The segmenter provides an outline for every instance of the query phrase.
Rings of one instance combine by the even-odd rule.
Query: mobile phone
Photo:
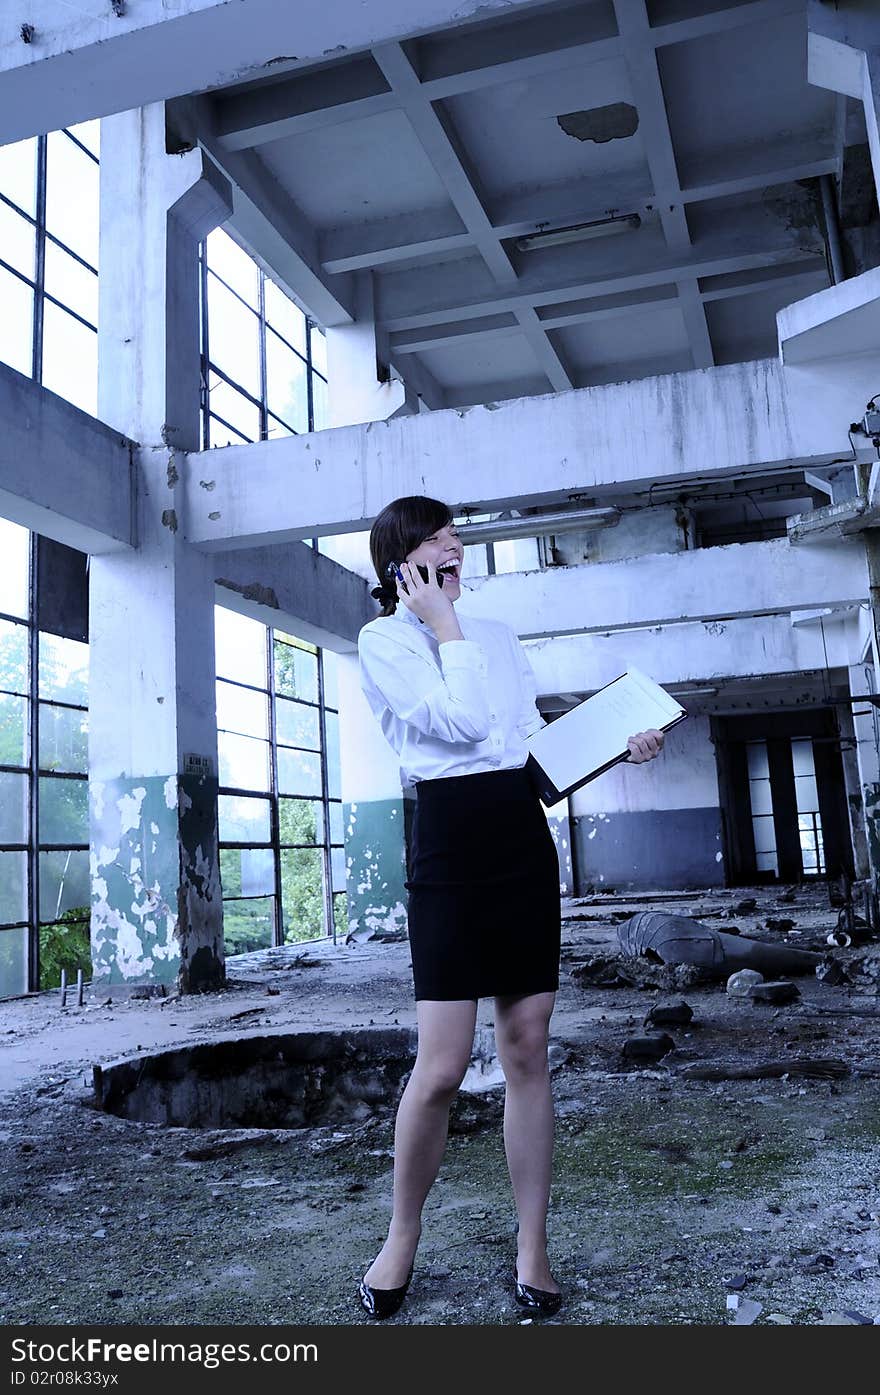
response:
[[[386,576],[393,581],[397,581],[397,571],[401,568],[401,564],[391,561],[386,569]],[[423,580],[427,583],[429,579],[428,568],[421,564],[416,564],[418,570]],[[439,572],[435,572],[435,574],[438,586],[442,587],[444,583],[444,578],[443,574]],[[404,591],[408,594],[408,589],[404,580],[402,583]]]

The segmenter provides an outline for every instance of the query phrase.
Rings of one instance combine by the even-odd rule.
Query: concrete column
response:
[[[213,621],[215,561],[186,544],[180,452],[199,449],[198,241],[231,214],[231,190],[197,150],[175,157],[165,154],[164,108],[160,104],[105,119],[102,126],[101,211],[101,290],[99,324],[99,415],[138,443],[132,463],[136,487],[135,550],[92,558],[90,569],[90,833],[92,880],[92,949],[94,980],[109,984],[165,984],[190,992],[221,986],[225,976],[217,835],[217,755]]]
[[[406,930],[406,903],[405,812],[397,757],[383,736],[360,688],[358,654],[340,655],[338,661],[340,743],[348,905],[350,933],[403,934]]]
[[[866,867],[862,873],[872,881],[874,905],[880,885],[880,710],[866,702],[854,706],[852,720],[856,744],[856,754],[858,777],[858,792],[848,789],[848,800],[853,825],[862,820]],[[855,697],[876,692],[876,663],[865,662],[848,668],[851,694]],[[854,826],[853,841],[857,870],[860,859],[860,848]],[[846,762],[847,782],[849,788],[849,772]]]

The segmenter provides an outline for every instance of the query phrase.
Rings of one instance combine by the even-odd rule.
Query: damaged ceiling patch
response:
[[[565,134],[581,141],[590,141],[601,143],[632,136],[638,128],[639,119],[637,109],[629,103],[617,102],[605,106],[558,115],[556,121]]]

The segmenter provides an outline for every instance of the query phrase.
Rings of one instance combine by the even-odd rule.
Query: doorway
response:
[[[853,861],[839,733],[834,708],[816,708],[809,711],[711,719],[718,769],[728,885],[778,882],[788,883],[853,875]]]

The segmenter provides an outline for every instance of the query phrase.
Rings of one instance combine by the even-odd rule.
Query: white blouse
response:
[[[529,756],[524,739],[546,724],[536,706],[536,683],[529,661],[515,632],[504,622],[457,615],[464,639],[439,643],[430,628],[400,602],[395,615],[376,618],[361,629],[358,642],[362,688],[387,740],[400,757],[401,785],[410,786],[421,780],[522,767]]]

